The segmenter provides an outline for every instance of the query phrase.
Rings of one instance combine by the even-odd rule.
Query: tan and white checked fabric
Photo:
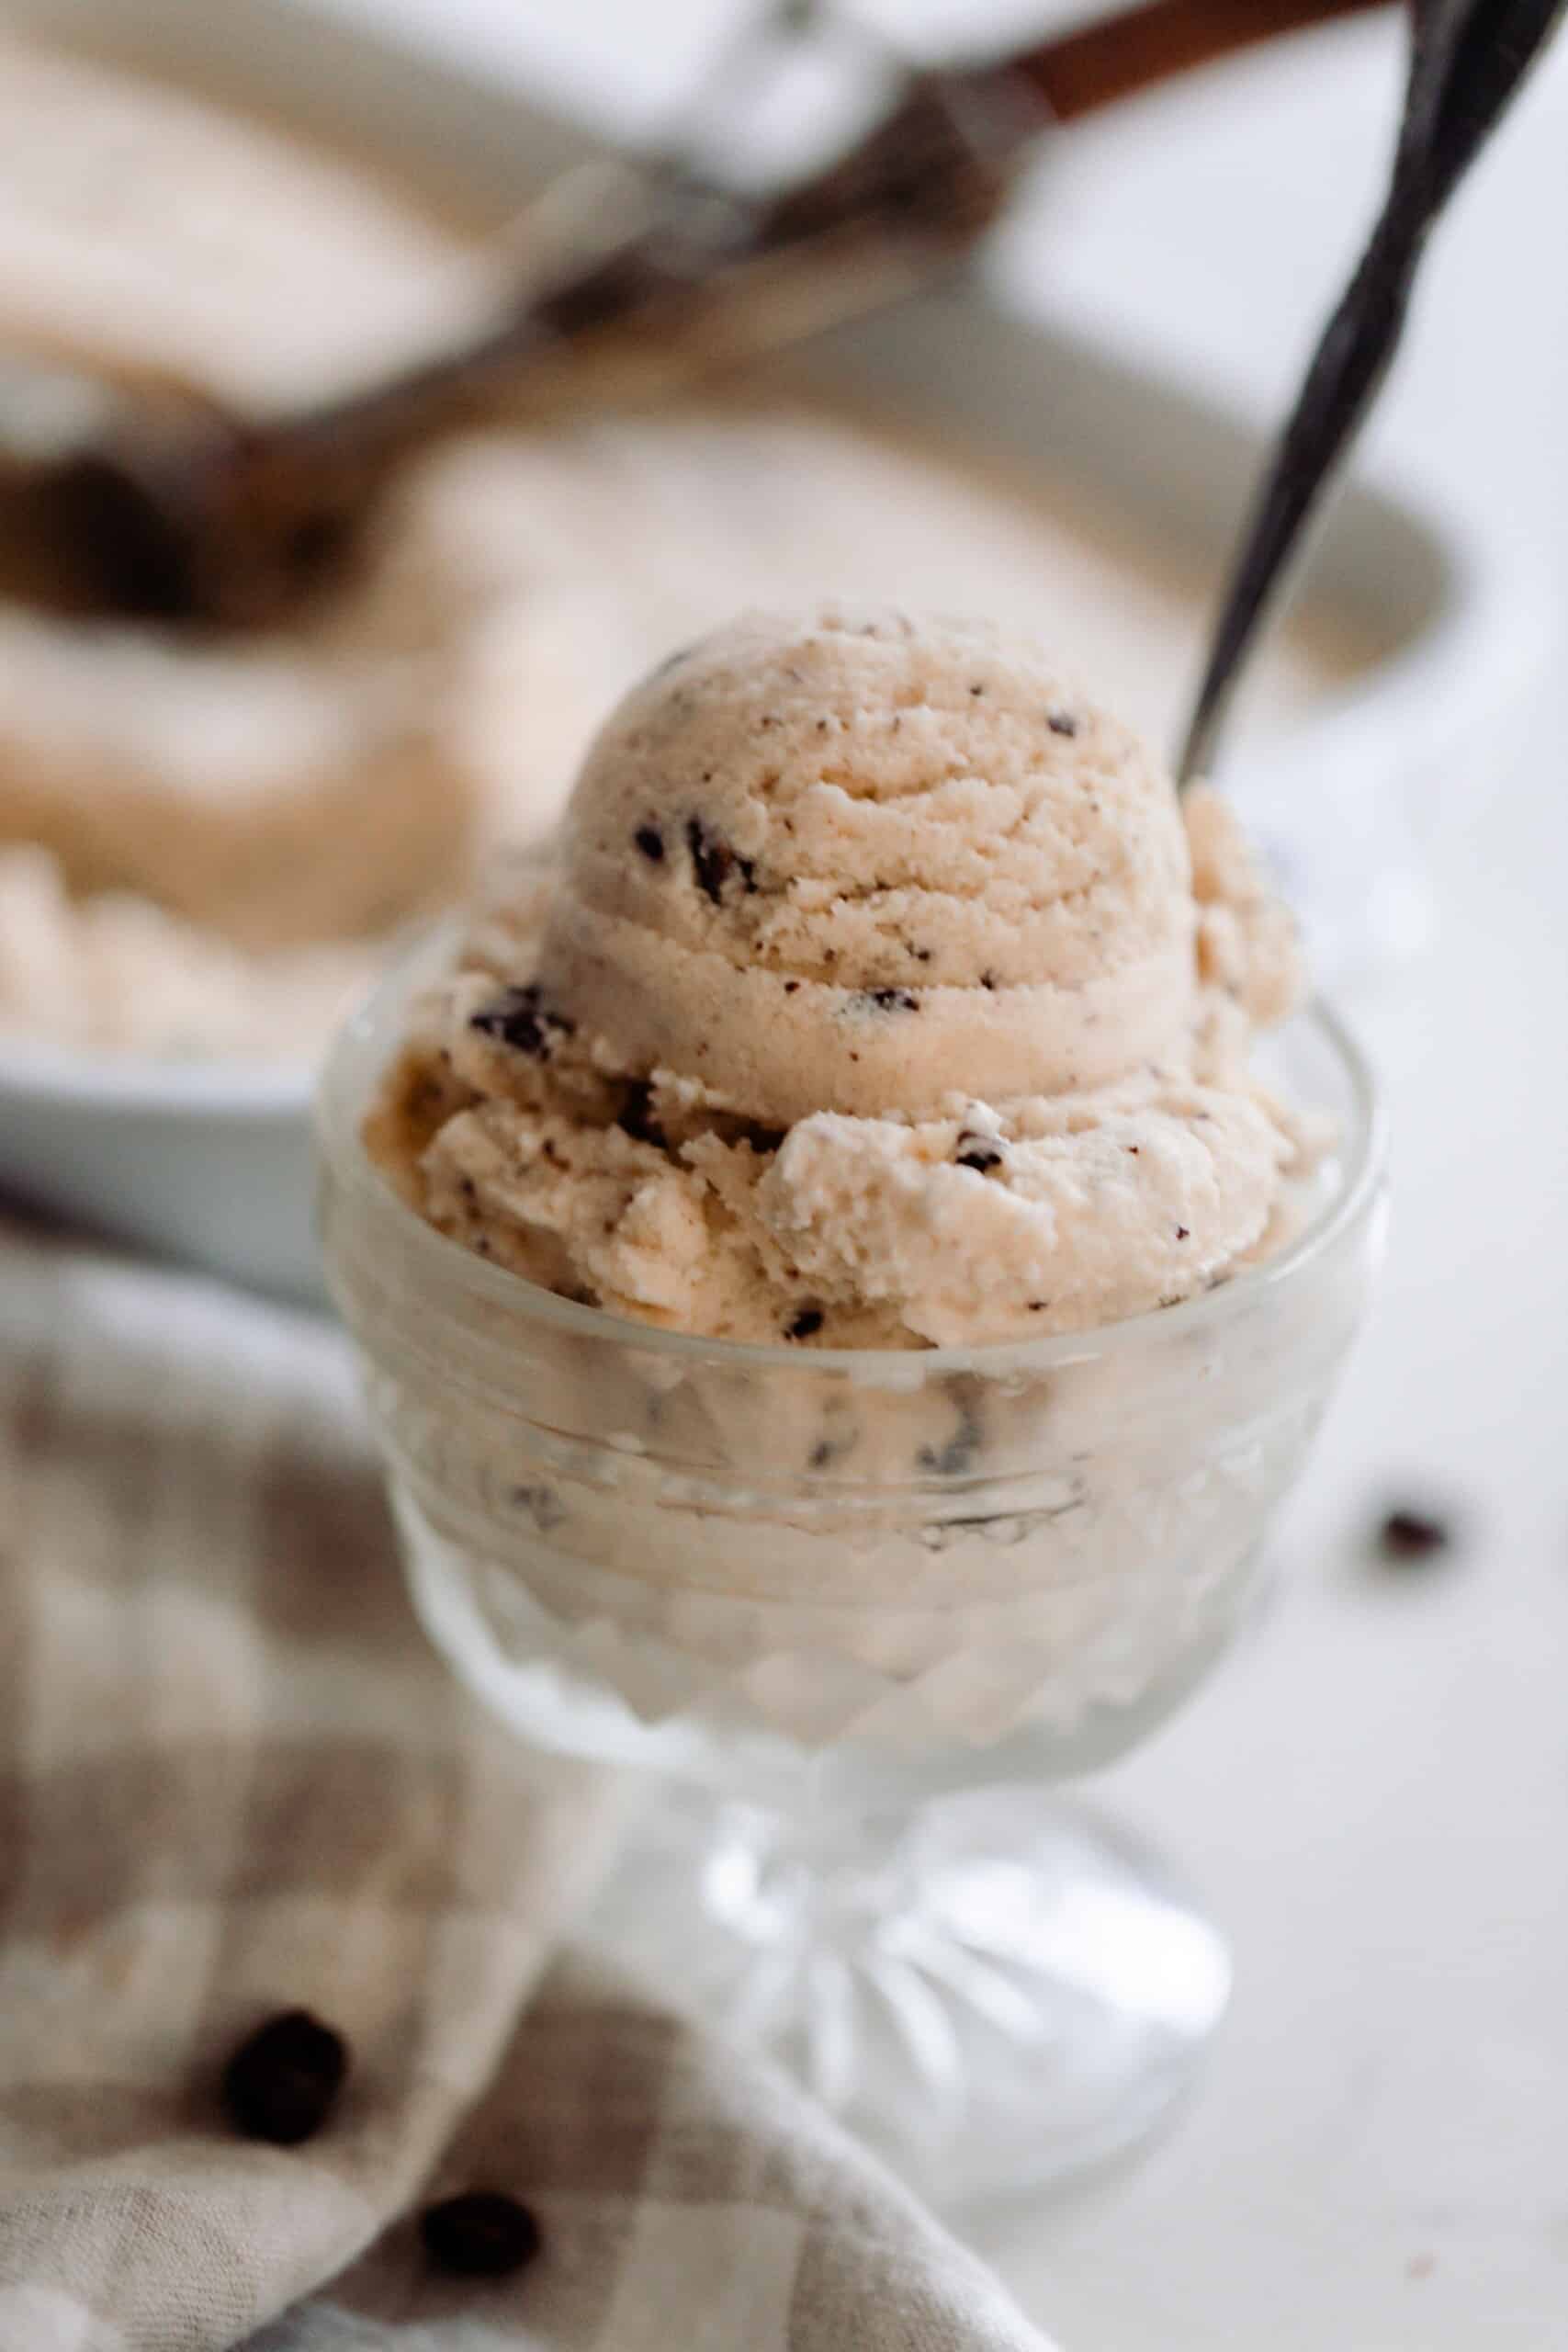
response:
[[[807,2102],[766,2072],[555,1951],[566,1920],[612,1858],[621,1792],[608,1777],[531,1759],[468,1702],[424,1645],[407,1611],[343,1342],[311,1319],[12,1229],[0,1229],[0,2352],[1042,2352],[1041,2341],[989,2277]],[[222,2058],[261,2017],[302,2003],[342,2028],[355,2052],[349,2090],[327,2132],[294,2151],[241,2143],[224,2128],[213,2094]],[[539,2213],[546,2251],[519,2278],[482,2288],[433,2278],[409,2216],[423,2199],[468,2184],[512,2188]]]

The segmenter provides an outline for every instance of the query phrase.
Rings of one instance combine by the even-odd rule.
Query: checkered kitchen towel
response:
[[[783,2082],[554,1951],[564,1923],[612,1853],[621,1792],[587,1768],[539,1766],[465,1702],[408,1616],[342,1341],[310,1319],[15,1231],[0,1231],[0,2352],[1042,2352],[1041,2341],[983,2269]],[[222,2059],[261,2018],[299,2004],[340,2027],[354,2052],[345,2097],[318,2139],[284,2150],[233,2137],[214,2097]],[[470,2184],[511,2189],[538,2214],[545,2251],[514,2279],[483,2287],[433,2276],[409,2216],[425,2199]]]

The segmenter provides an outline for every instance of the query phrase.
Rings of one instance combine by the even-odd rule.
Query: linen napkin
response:
[[[560,1943],[574,1911],[612,1861],[625,1792],[596,1769],[532,1757],[457,1689],[410,1616],[344,1341],[323,1321],[14,1227],[0,1228],[0,2352],[1043,2352],[1043,2342],[990,2276],[822,2114],[762,2064],[670,2016]],[[299,2006],[335,2026],[352,2052],[345,2094],[319,2136],[285,2149],[238,2137],[217,2094],[224,2060],[259,2021]],[[518,2196],[539,2220],[542,2252],[516,2277],[489,2284],[439,2275],[415,2225],[427,2200],[475,2186]]]

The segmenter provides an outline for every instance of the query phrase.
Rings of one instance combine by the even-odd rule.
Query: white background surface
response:
[[[1210,2075],[1175,2132],[1142,2164],[1052,2209],[997,2222],[984,2239],[1032,2310],[1075,2352],[1551,2352],[1568,2344],[1568,633],[1562,663],[1530,718],[1529,755],[1488,802],[1454,805],[1436,855],[1441,930],[1433,950],[1361,1018],[1388,1075],[1396,1120],[1396,1232],[1383,1305],[1281,1544],[1293,1573],[1261,1639],[1105,1792],[1184,1860],[1235,1941],[1239,1991]],[[1320,34],[1067,134],[1019,233],[1026,266],[1073,307],[1158,331],[1194,365],[1280,397],[1372,201],[1395,100],[1400,56],[1392,22]],[[1383,440],[1476,482],[1502,531],[1541,539],[1568,594],[1568,35],[1434,253],[1408,354],[1375,430]],[[706,0],[335,0],[344,15],[401,16],[612,120],[652,122],[730,10]],[[1471,1531],[1452,1564],[1398,1577],[1359,1559],[1359,1534],[1389,1494],[1452,1496]],[[1048,9],[1021,0],[880,0],[882,19],[941,32],[1039,22]]]

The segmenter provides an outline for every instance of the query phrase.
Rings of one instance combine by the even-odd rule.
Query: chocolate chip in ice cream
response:
[[[983,1174],[1002,1164],[1003,1153],[995,1144],[966,1130],[959,1136],[955,1164]]]
[[[546,1006],[537,985],[509,987],[470,1016],[469,1026],[533,1058],[548,1061],[557,1040],[574,1033],[575,1024],[569,1017]]]
[[[686,837],[698,886],[715,906],[723,904],[727,886],[738,876],[743,893],[751,894],[757,889],[754,861],[739,855],[724,837],[706,829],[699,818],[692,817],[686,824]]]
[[[652,1108],[653,1091],[649,1080],[637,1077],[627,1082],[615,1124],[630,1137],[660,1149],[667,1148],[667,1136]]]
[[[1066,739],[1076,738],[1079,729],[1079,723],[1077,718],[1066,710],[1052,710],[1047,716],[1047,725],[1051,732]]]
[[[973,1466],[985,1434],[976,1405],[968,1393],[954,1393],[958,1421],[951,1435],[940,1445],[921,1445],[917,1457],[919,1468],[938,1476],[951,1478],[963,1477]]]
[[[279,2146],[295,2146],[312,2137],[327,2120],[346,2076],[349,2052],[342,2036],[301,2007],[279,2012],[248,2037],[231,2057],[222,2075],[221,2101],[232,2125],[243,2136]]]
[[[513,1506],[526,1514],[539,1532],[547,1533],[562,1523],[567,1514],[555,1490],[547,1485],[520,1485],[512,1489],[511,1499]]]
[[[665,842],[662,833],[656,825],[649,823],[638,827],[634,835],[635,846],[643,857],[655,864],[662,862],[665,855]]]
[[[918,1012],[920,1009],[919,998],[909,989],[892,986],[882,986],[857,991],[854,1001],[859,1008],[885,1013],[898,1012]]]
[[[803,1340],[815,1336],[822,1329],[825,1318],[822,1310],[818,1306],[808,1306],[801,1308],[792,1318],[787,1327],[786,1336],[793,1340]]]

